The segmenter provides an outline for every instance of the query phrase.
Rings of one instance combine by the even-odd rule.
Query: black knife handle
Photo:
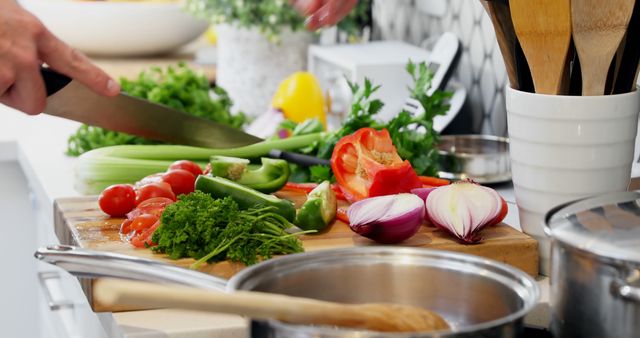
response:
[[[46,88],[47,96],[50,96],[54,94],[71,82],[72,79],[49,68],[41,67],[40,70]]]
[[[282,159],[292,163],[304,166],[323,165],[330,166],[330,161],[312,156],[291,152],[274,149],[269,152],[269,157],[273,158]]]

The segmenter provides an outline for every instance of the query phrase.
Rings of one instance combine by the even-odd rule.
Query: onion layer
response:
[[[507,212],[502,208],[506,206],[501,196],[495,190],[480,185],[470,180],[464,180],[445,186],[439,187],[429,193],[426,199],[426,206],[427,218],[431,223],[456,237],[462,242],[468,244],[476,243],[481,240],[479,233],[484,227],[499,223]]]
[[[404,193],[402,194],[382,196],[364,199],[355,203],[350,206],[347,213],[350,221],[350,226],[351,230],[363,236],[380,243],[387,244],[399,243],[411,237],[417,232],[423,221],[425,213],[424,203],[417,195]]]

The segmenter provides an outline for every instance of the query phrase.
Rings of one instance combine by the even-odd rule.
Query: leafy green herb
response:
[[[229,197],[222,199],[215,199],[203,192],[197,191],[187,195],[181,195],[177,202],[166,207],[161,217],[161,224],[152,236],[154,242],[159,244],[151,250],[168,254],[171,259],[190,257],[197,259],[191,268],[197,268],[201,263],[228,260],[241,262],[247,265],[255,264],[261,259],[267,259],[275,255],[302,252],[303,248],[295,234],[289,234],[284,231],[293,225],[281,216],[273,212],[273,208],[259,207],[243,210]]]
[[[200,117],[228,125],[235,128],[239,128],[247,121],[243,113],[231,114],[232,101],[224,89],[217,87],[212,90],[206,77],[193,71],[184,63],[180,63],[175,67],[170,66],[165,70],[156,67],[147,72],[142,72],[136,80],[121,79],[122,90],[130,95],[172,107]],[[114,145],[129,144],[157,144],[162,142],[152,141],[136,136],[83,125],[68,139],[67,155],[76,156],[93,149]]]
[[[335,178],[332,173],[330,166],[322,165],[316,165],[309,167],[310,176],[309,181],[313,182],[318,183],[325,181],[335,182]]]

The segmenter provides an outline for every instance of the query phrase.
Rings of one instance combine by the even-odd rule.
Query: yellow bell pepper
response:
[[[306,72],[296,72],[281,82],[272,100],[272,107],[281,110],[286,118],[295,122],[300,123],[310,118],[317,118],[326,127],[326,122],[325,103],[322,91],[318,81],[313,74]]]

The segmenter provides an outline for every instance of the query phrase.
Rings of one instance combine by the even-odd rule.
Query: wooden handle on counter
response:
[[[230,294],[176,285],[165,285],[134,281],[110,279],[102,279],[95,282],[94,294],[101,302],[109,305],[122,304],[150,307],[168,307],[242,315],[256,319],[275,319],[289,323],[327,325],[361,328],[383,331],[423,331],[447,328],[448,324],[437,314],[420,308],[388,304],[368,304],[350,305],[269,293],[238,291]]]

